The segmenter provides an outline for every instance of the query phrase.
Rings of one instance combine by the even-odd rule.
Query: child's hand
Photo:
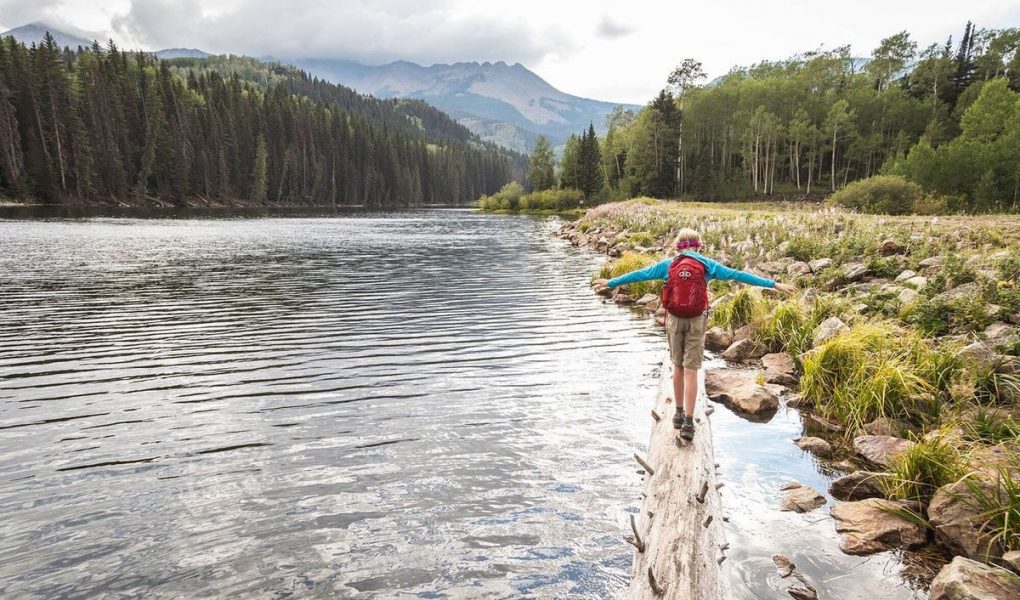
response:
[[[596,279],[593,284],[593,287],[598,288],[604,288],[608,286],[608,279]]]
[[[798,290],[796,287],[792,285],[784,283],[775,283],[775,289],[785,294],[790,294]]]

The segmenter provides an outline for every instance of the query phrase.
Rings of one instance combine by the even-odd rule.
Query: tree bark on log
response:
[[[697,431],[693,442],[684,442],[671,424],[675,404],[672,400],[672,365],[668,357],[664,362],[654,410],[664,418],[651,420],[652,430],[647,459],[655,474],[645,474],[644,497],[636,525],[645,551],[635,552],[628,597],[635,600],[723,600],[729,598],[729,581],[724,560],[726,545],[709,419],[705,411],[708,399],[700,393],[695,412]]]

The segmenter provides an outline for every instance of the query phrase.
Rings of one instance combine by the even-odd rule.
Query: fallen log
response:
[[[668,359],[663,364],[660,385],[653,409],[664,418],[652,421],[652,431],[646,459],[641,460],[650,466],[644,478],[643,500],[637,524],[632,526],[636,538],[640,539],[642,551],[635,553],[628,597],[635,600],[722,600],[730,597],[727,567],[724,562],[726,547],[719,489],[716,476],[710,424],[706,414],[707,398],[701,393],[695,412],[697,432],[693,442],[683,442],[672,425],[672,364]]]

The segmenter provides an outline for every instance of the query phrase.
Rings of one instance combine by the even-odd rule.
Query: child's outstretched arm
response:
[[[748,272],[738,270],[724,265],[716,261],[710,259],[709,274],[709,279],[729,280],[756,286],[768,288],[772,288],[785,293],[792,293],[796,288],[791,285],[777,282],[771,279],[763,278]]]
[[[668,277],[669,267],[672,261],[670,257],[642,269],[636,270],[612,279],[599,279],[594,282],[597,287],[606,287],[613,288],[627,284],[650,280],[666,280]]]

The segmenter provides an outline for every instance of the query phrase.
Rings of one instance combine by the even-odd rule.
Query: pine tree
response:
[[[549,189],[555,185],[554,166],[554,158],[553,151],[546,137],[540,135],[537,139],[535,147],[530,158],[528,180],[534,191],[541,191]]]

